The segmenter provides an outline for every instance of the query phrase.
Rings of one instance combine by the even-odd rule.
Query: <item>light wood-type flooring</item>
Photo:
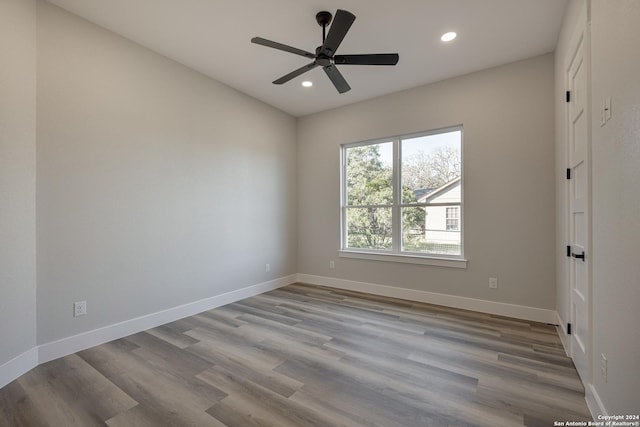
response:
[[[554,326],[424,304],[300,284],[295,284],[61,358],[37,367],[0,390],[0,426],[154,426],[277,426],[553,426],[553,421],[590,420],[582,386],[571,360],[566,357]]]

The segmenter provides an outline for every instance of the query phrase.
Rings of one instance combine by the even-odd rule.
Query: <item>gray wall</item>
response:
[[[640,57],[637,52],[640,41],[640,4],[637,0],[591,1],[592,43],[592,129],[593,283],[593,337],[594,385],[609,414],[638,414],[640,407],[640,265],[638,261],[640,241]],[[612,100],[612,118],[604,127],[600,127],[600,112],[603,101],[609,95]],[[608,360],[608,379],[606,383],[600,372],[600,354],[605,354]]]
[[[311,274],[548,309],[555,308],[554,225],[554,111],[553,99],[554,59],[552,53],[527,60],[487,70],[301,118],[298,124],[298,173],[299,273]],[[468,266],[466,270],[339,258],[339,148],[341,144],[456,125],[464,124],[464,198],[465,249]],[[498,276],[499,290],[490,290],[487,284],[490,276]],[[329,262],[336,259],[335,270],[329,269]]]
[[[281,112],[49,4],[41,1],[37,9],[38,29],[37,115],[38,343],[43,344],[61,338],[280,277],[296,273],[296,247],[295,118]],[[72,303],[87,299],[89,315],[73,319]],[[271,273],[265,273],[265,263],[271,264]]]
[[[35,1],[27,0],[1,0],[0,5],[0,366],[17,356],[33,348],[36,341],[35,325],[36,319],[36,251],[35,232],[36,136],[35,131],[36,109],[36,36]]]

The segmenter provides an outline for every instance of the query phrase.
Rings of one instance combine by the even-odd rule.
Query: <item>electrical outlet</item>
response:
[[[335,267],[335,263],[334,260],[330,260],[329,264],[329,268],[332,269],[336,268]]]
[[[602,352],[601,357],[601,373],[605,383],[607,382],[607,359],[606,357]]]
[[[87,314],[87,302],[85,301],[79,301],[74,303],[73,308],[74,306],[74,317],[82,316]]]
[[[498,279],[494,277],[490,277],[489,280],[489,288],[493,289],[497,289],[498,287]]]
[[[270,264],[267,263],[265,266],[265,272],[270,272],[271,268],[270,270]]]

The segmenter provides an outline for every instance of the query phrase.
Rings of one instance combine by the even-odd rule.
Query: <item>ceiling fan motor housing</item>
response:
[[[322,48],[322,46],[318,46],[316,49],[316,60],[315,62],[320,66],[327,66],[333,63],[332,57],[326,55],[322,53],[321,54]]]

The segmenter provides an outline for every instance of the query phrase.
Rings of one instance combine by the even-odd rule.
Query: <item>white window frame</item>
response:
[[[341,145],[340,150],[340,244],[339,257],[429,265],[457,268],[467,268],[467,261],[464,257],[464,211],[463,207],[464,197],[464,142],[464,134],[462,124],[428,131]],[[455,131],[461,131],[461,202],[454,206],[459,207],[459,229],[461,241],[461,255],[431,254],[402,251],[402,235],[401,212],[402,207],[434,206],[426,203],[416,203],[406,204],[402,203],[401,150],[401,140],[433,135]],[[347,248],[347,222],[347,209],[354,206],[347,206],[346,155],[347,149],[354,147],[378,144],[393,142],[393,170],[392,175],[393,201],[390,206],[392,210],[392,250],[384,250],[353,248]]]

